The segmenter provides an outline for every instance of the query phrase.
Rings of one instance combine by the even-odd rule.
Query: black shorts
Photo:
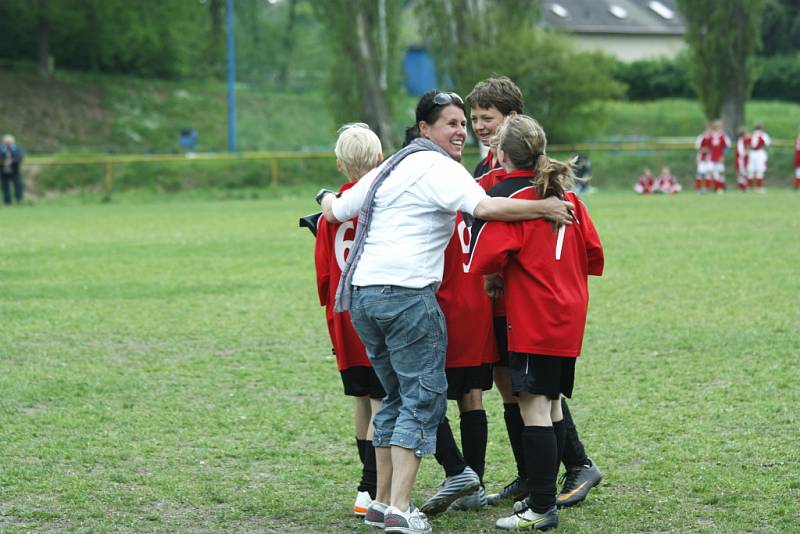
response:
[[[508,339],[507,334],[507,318],[504,316],[495,316],[493,320],[495,340],[499,357],[499,360],[492,365],[499,367],[509,367]]]
[[[544,395],[553,400],[557,400],[561,394],[570,398],[573,392],[575,363],[576,358],[538,355],[533,354],[510,352],[509,365],[512,372],[512,391],[515,396],[524,391],[531,394]]]
[[[381,399],[386,396],[382,385],[373,368],[365,366],[354,366],[339,372],[341,377],[344,388],[344,394],[347,396],[361,397],[368,396],[373,399]]]
[[[484,391],[490,390],[492,386],[492,377],[491,366],[487,364],[477,366],[449,368],[445,369],[448,385],[447,398],[450,400],[461,400],[464,395],[474,389],[480,389]]]

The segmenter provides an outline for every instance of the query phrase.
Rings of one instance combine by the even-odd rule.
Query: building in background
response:
[[[674,58],[678,52],[686,46],[684,38],[686,31],[685,23],[677,8],[675,0],[544,0],[542,4],[543,11],[541,21],[543,27],[559,30],[572,37],[579,50],[600,51],[626,62],[659,57]],[[409,1],[403,9],[405,40],[409,44],[404,59],[407,92],[412,95],[419,95],[432,88],[437,86],[437,75],[434,63],[429,53],[421,43],[421,36],[416,32],[419,25],[414,19],[414,1]]]
[[[542,26],[560,30],[571,36],[579,49],[604,52],[626,62],[659,57],[673,58],[686,44],[684,38],[686,31],[685,23],[673,0],[544,0]]]

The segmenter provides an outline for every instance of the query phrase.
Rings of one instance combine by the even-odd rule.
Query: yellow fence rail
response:
[[[77,156],[73,157],[60,155],[40,156],[31,156],[25,159],[27,164],[42,166],[103,165],[105,169],[104,184],[107,194],[112,191],[115,165],[135,163],[186,162],[201,161],[270,161],[271,188],[276,189],[280,181],[279,170],[279,161],[284,160],[311,159],[332,159],[336,157],[332,151],[259,151],[232,153],[141,154],[108,155],[92,156]],[[690,138],[658,138],[649,140],[626,142],[588,143],[549,145],[549,151],[555,153],[575,153],[600,151],[694,150],[694,140]],[[794,147],[794,140],[773,140],[773,147]],[[474,155],[478,153],[478,148],[467,148],[465,153]]]

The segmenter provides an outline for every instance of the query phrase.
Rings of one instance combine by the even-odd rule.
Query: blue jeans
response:
[[[366,348],[370,361],[386,392],[381,408],[373,417],[374,432],[373,445],[378,448],[394,445],[413,450],[418,457],[435,452],[437,427],[445,417],[447,384],[444,368],[447,337],[444,317],[437,303],[433,286],[417,289],[394,286],[365,286],[353,288],[353,297],[350,312],[353,325]]]
[[[0,173],[0,181],[4,205],[10,205],[12,200],[10,187],[13,182],[14,189],[14,196],[17,203],[22,203],[24,192],[24,185],[20,174],[16,173],[12,174]]]

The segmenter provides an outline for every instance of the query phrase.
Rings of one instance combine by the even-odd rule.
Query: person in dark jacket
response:
[[[11,182],[14,186],[14,196],[18,204],[22,202],[24,194],[24,189],[20,171],[20,165],[23,158],[23,154],[21,150],[17,145],[14,136],[7,134],[3,136],[0,148],[0,178],[2,182],[2,191],[4,204],[10,205],[12,201],[11,194]]]

